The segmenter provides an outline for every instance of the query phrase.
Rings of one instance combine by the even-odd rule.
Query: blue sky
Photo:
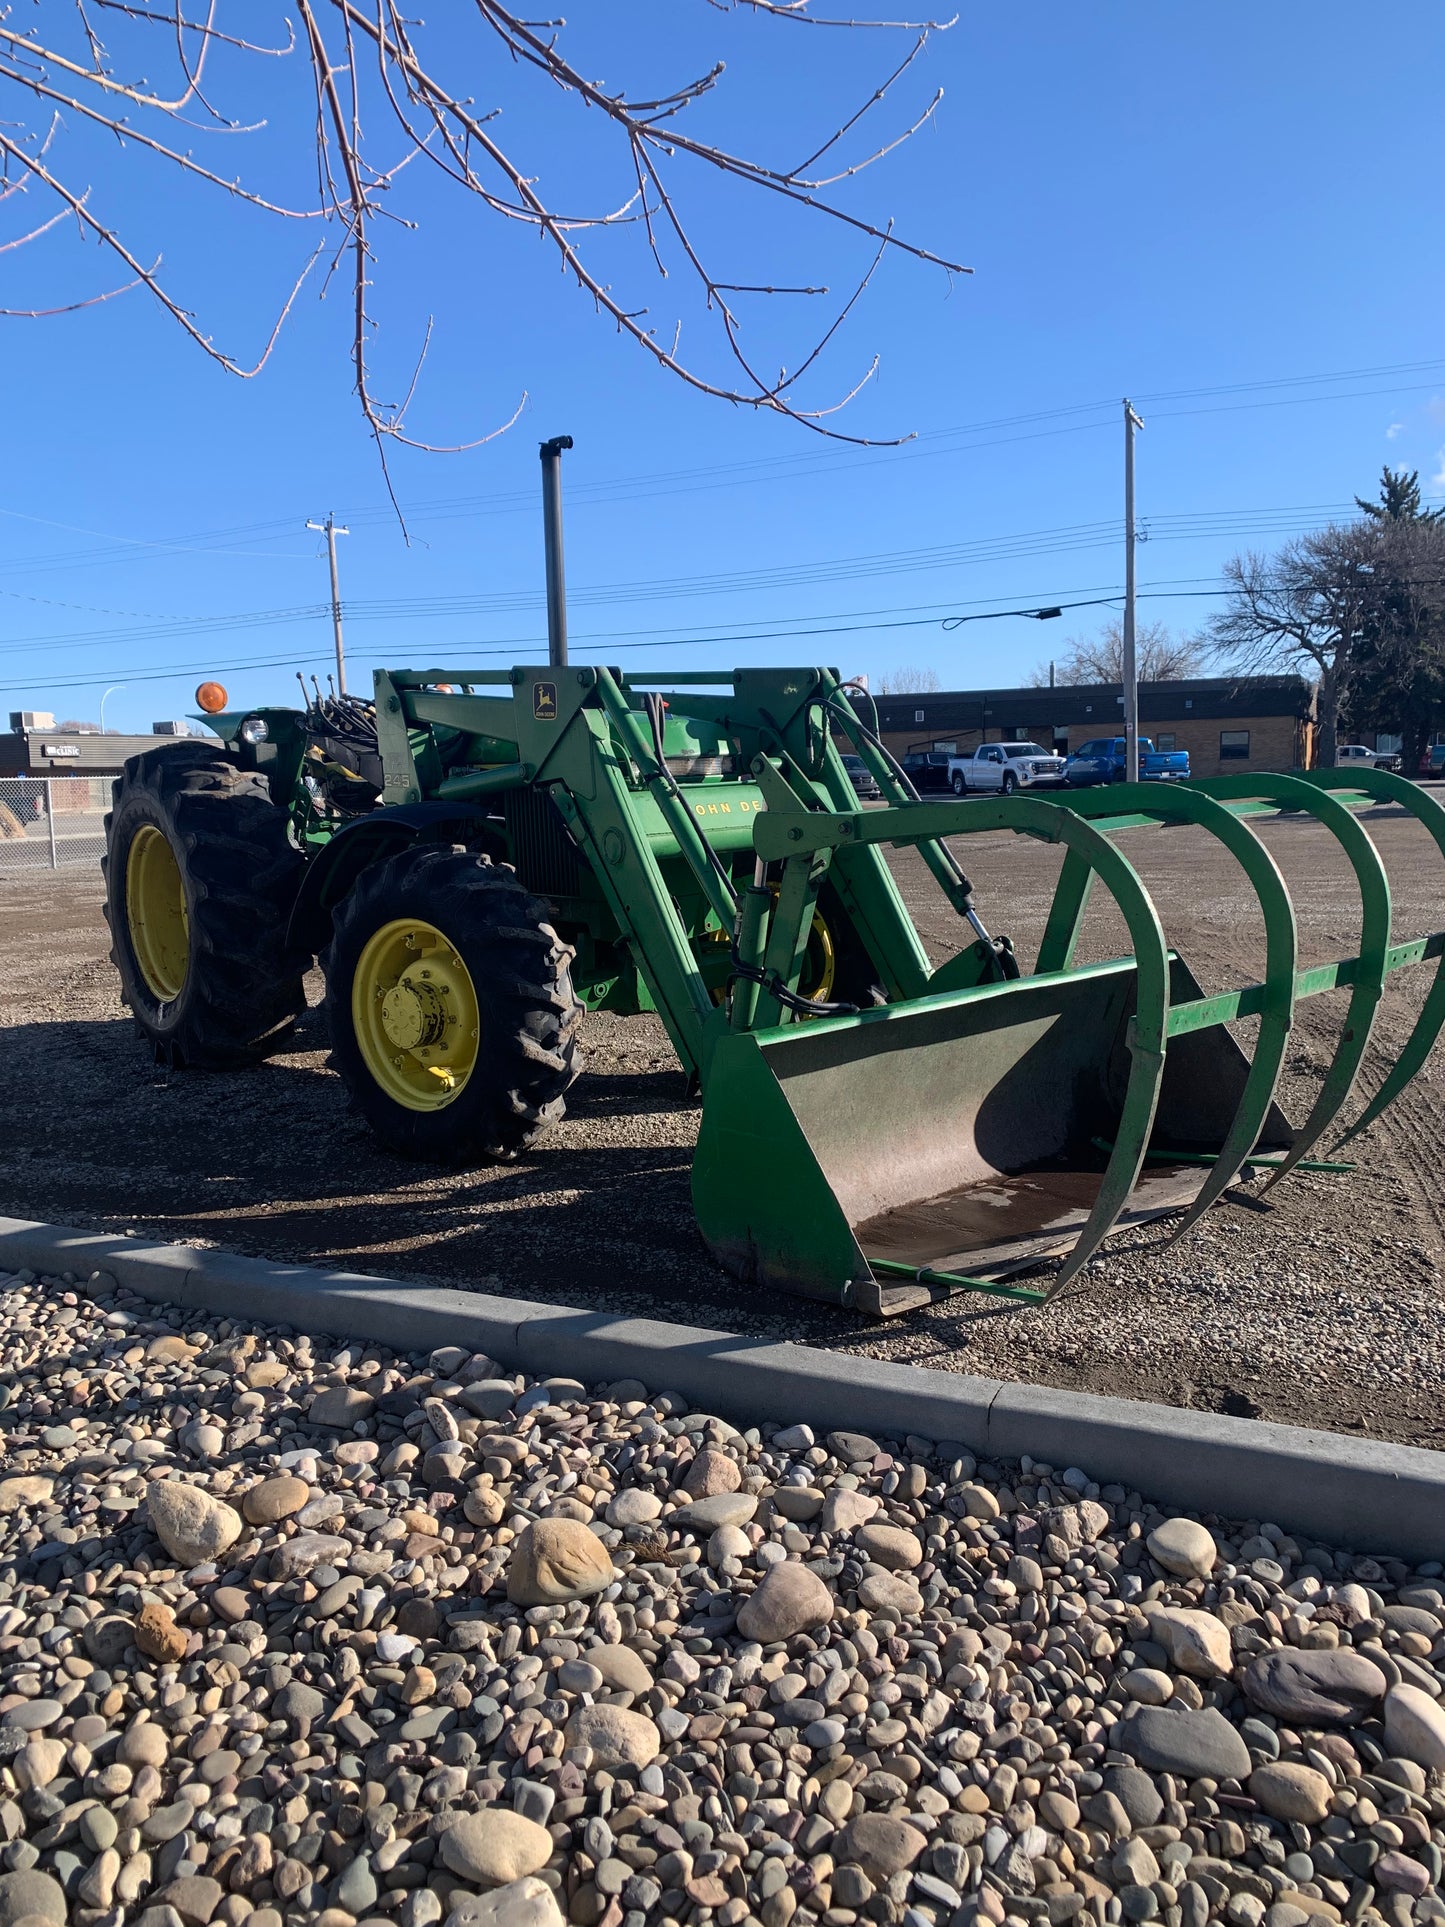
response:
[[[817,369],[806,398],[826,404],[879,358],[878,373],[835,424],[856,436],[917,435],[901,449],[860,450],[687,391],[599,318],[540,245],[412,163],[393,194],[400,224],[378,235],[375,365],[383,396],[403,390],[430,315],[435,329],[409,425],[436,441],[466,440],[526,406],[512,431],[462,455],[394,452],[393,477],[411,532],[403,539],[350,389],[347,293],[308,282],[265,372],[244,383],[217,369],[140,292],[50,320],[0,319],[7,381],[0,505],[0,704],[93,718],[108,683],[107,724],[133,728],[188,711],[200,675],[218,673],[241,702],[289,699],[293,667],[325,672],[330,650],[323,553],[304,523],[333,509],[353,531],[340,545],[353,688],[372,666],[534,659],[543,632],[536,442],[569,432],[567,544],[575,654],[641,665],[825,660],[854,673],[925,664],[949,686],[1014,683],[1110,611],[1088,608],[1045,626],[1018,617],[942,631],[941,615],[1110,595],[1121,585],[1119,397],[1137,398],[1144,613],[1189,630],[1206,614],[1222,560],[1338,514],[1390,462],[1420,469],[1429,494],[1445,498],[1445,255],[1438,244],[1438,104],[1445,12],[1409,2],[1363,17],[1354,6],[994,8],[935,36],[871,124],[890,139],[943,87],[944,101],[916,139],[838,191],[841,204],[975,270],[957,278],[898,257],[884,263]],[[687,131],[777,163],[818,147],[904,53],[907,40],[730,15],[696,0],[581,9],[562,38],[580,68],[636,96],[727,60],[723,82],[687,119]],[[238,356],[255,352],[308,252],[308,229],[223,202],[68,118],[50,153],[213,334]],[[627,175],[603,125],[499,62],[495,43],[457,31],[434,54],[486,106],[520,161],[565,208],[622,201]],[[679,171],[679,198],[723,278],[853,285],[869,254],[843,233]],[[216,67],[214,94],[265,131],[184,138],[207,163],[301,204],[314,189],[308,98],[299,62],[236,60]],[[726,369],[680,273],[658,284],[628,229],[582,242],[599,273],[716,374]],[[110,285],[116,274],[65,226],[0,258],[5,308],[52,306]],[[742,302],[763,366],[797,361],[822,298]],[[0,207],[0,242],[51,210],[35,190]],[[399,159],[377,115],[374,156]]]

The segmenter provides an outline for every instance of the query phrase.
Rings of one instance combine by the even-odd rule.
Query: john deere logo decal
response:
[[[558,713],[556,684],[551,682],[539,682],[534,685],[533,699],[534,719],[544,721],[556,721]]]

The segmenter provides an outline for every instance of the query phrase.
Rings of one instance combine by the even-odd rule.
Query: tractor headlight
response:
[[[252,745],[263,743],[269,740],[269,727],[265,717],[253,716],[244,720],[239,727],[239,735],[242,741]]]

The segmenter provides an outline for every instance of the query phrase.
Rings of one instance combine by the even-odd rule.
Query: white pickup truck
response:
[[[1397,766],[1400,760],[1398,753],[1380,751],[1358,744],[1337,745],[1334,764],[1338,768],[1358,767],[1390,769]]]
[[[1034,742],[1021,741],[982,744],[971,755],[949,758],[950,785],[955,795],[990,792],[1008,794],[1027,788],[1058,788],[1063,786],[1065,758],[1050,753]]]

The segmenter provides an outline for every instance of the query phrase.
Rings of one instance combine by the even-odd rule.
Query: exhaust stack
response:
[[[568,660],[567,624],[562,520],[561,454],[574,446],[571,436],[560,436],[540,443],[542,472],[549,662],[552,667],[566,666]]]

